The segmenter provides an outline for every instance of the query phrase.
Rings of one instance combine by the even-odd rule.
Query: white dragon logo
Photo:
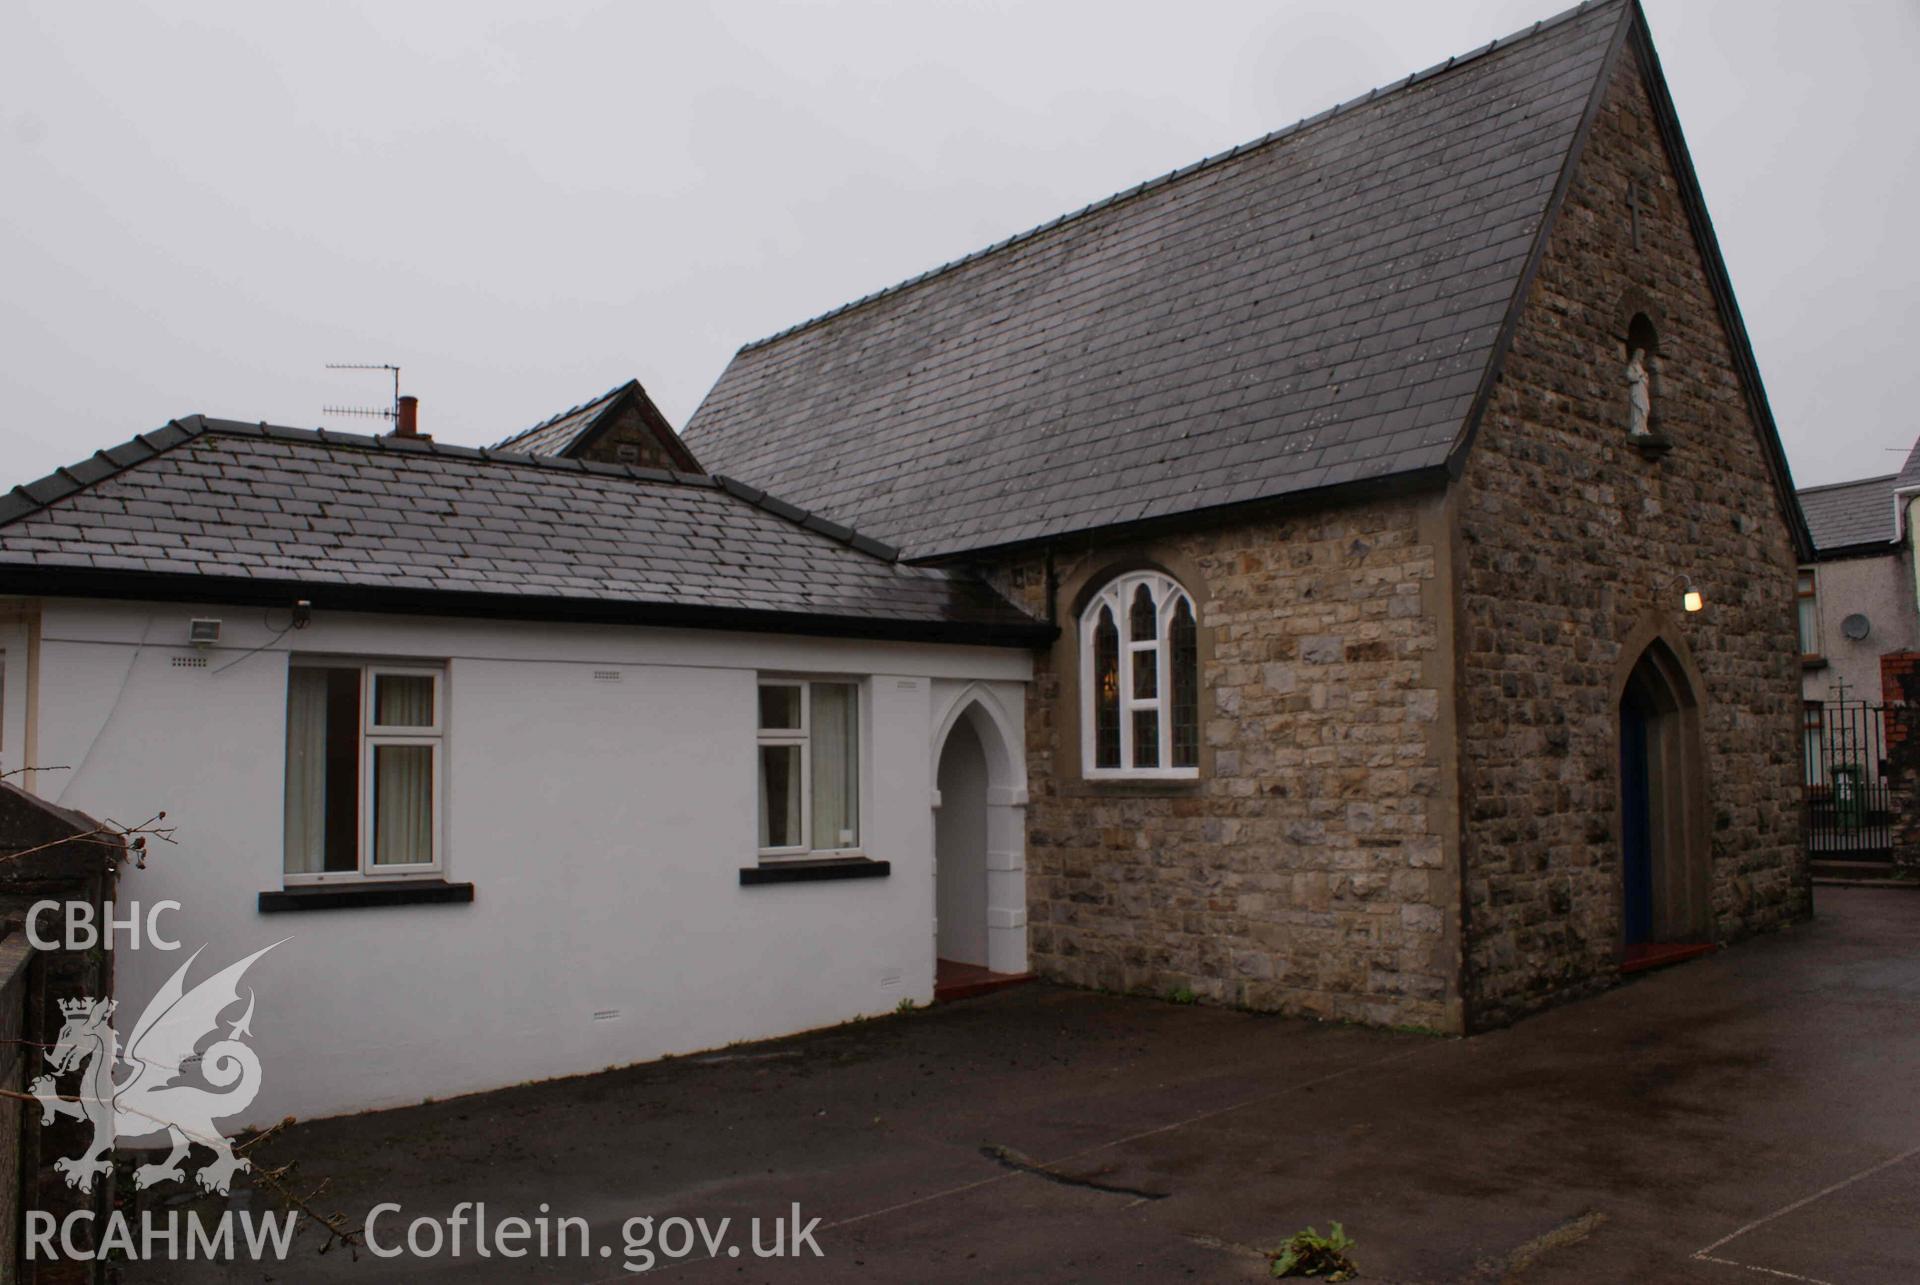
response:
[[[249,1034],[255,999],[249,988],[246,1009],[224,1038],[211,1043],[197,1059],[199,1083],[183,1079],[183,1069],[195,1064],[195,1049],[206,1036],[217,1034],[222,1013],[240,1000],[239,981],[250,966],[284,939],[242,959],[187,992],[184,977],[202,951],[196,951],[160,989],[136,1022],[123,1059],[132,1074],[116,1084],[119,1042],[110,1020],[118,1002],[86,998],[60,1002],[65,1023],[46,1060],[53,1073],[37,1077],[29,1087],[43,1108],[44,1124],[64,1115],[93,1123],[92,1144],[82,1156],[54,1162],[69,1186],[88,1192],[96,1177],[109,1171],[115,1141],[166,1133],[173,1149],[162,1163],[139,1165],[134,1174],[136,1188],[186,1178],[181,1163],[196,1142],[216,1153],[195,1175],[200,1188],[226,1195],[235,1174],[251,1168],[214,1126],[213,1119],[236,1116],[252,1103],[261,1083],[258,1055],[240,1039]],[[61,1097],[55,1085],[56,1077],[84,1067],[78,1098]]]

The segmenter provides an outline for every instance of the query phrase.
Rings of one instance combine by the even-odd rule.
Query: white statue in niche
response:
[[[1650,436],[1651,386],[1646,349],[1636,348],[1630,352],[1625,371],[1630,413],[1630,435],[1636,437]]]

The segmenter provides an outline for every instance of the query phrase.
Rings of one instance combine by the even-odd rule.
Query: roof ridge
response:
[[[224,420],[202,417],[205,432],[234,436],[262,436],[292,441],[306,441],[385,454],[421,454],[489,463],[501,463],[633,480],[710,487],[715,485],[707,475],[627,464],[609,463],[442,442],[426,437],[403,438],[392,435],[357,434],[322,428],[304,429],[261,422]]]
[[[665,483],[722,491],[756,508],[880,560],[897,563],[903,560],[900,549],[731,477],[457,445],[424,438],[410,439],[210,418],[196,413],[136,436],[125,443],[96,452],[92,456],[0,495],[0,527],[56,503],[201,436],[253,437],[302,442],[389,455],[428,455],[480,463],[497,463],[640,482]]]
[[[514,433],[494,443],[489,449],[503,449],[513,442],[529,436],[562,420],[579,413],[594,405],[612,400],[615,396],[639,382],[636,378],[630,378],[622,383],[593,398],[557,413],[532,426]]]
[[[139,465],[207,432],[209,420],[196,412],[138,434],[122,444],[95,451],[92,456],[29,482],[16,485],[0,497],[0,526],[10,523]]]
[[[1849,480],[1804,486],[1796,489],[1796,494],[1801,495],[1846,487],[1859,486],[1875,483],[1898,481],[1900,474],[1896,472],[1883,475],[1877,475]]]
[[[708,475],[630,465],[589,461],[440,442],[425,437],[411,438],[350,433],[322,428],[306,429],[254,421],[215,419],[196,412],[139,434],[119,445],[102,449],[76,464],[60,467],[44,477],[14,487],[0,497],[0,525],[5,525],[202,436],[264,437],[386,454],[420,454],[485,463],[498,463],[638,481],[719,489],[716,481]]]
[[[742,344],[735,355],[758,350],[862,307],[900,293],[959,268],[1037,238],[1060,227],[1293,136],[1373,102],[1475,62],[1491,54],[1566,23],[1588,11],[1628,0],[1584,0],[1575,6],[1427,68],[1373,89],[1284,127],[1137,184],[896,283],[874,291],[761,338]]]

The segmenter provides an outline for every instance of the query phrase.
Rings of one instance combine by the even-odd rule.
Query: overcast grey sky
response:
[[[0,17],[0,338],[0,486],[30,479],[186,412],[373,431],[377,422],[323,417],[323,404],[383,402],[380,378],[323,371],[325,361],[399,362],[429,431],[444,440],[482,445],[637,375],[676,425],[684,422],[738,345],[1551,15],[1558,0],[1269,0],[1265,3],[463,3],[90,5],[31,0]],[[1894,470],[1920,428],[1920,253],[1913,230],[1920,201],[1920,1],[1646,0],[1651,23],[1800,485]]]

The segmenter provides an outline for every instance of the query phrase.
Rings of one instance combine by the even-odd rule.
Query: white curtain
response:
[[[434,722],[433,698],[434,694],[434,678],[424,675],[378,674],[375,679],[375,724],[386,727],[430,727]]]
[[[817,683],[811,686],[812,798],[812,849],[849,849],[858,845],[858,786],[857,689],[854,685]]]
[[[426,864],[434,860],[432,842],[433,746],[417,744],[375,744],[374,749],[374,865]]]
[[[292,874],[318,873],[325,869],[327,674],[323,669],[289,669],[284,820],[285,872]]]

